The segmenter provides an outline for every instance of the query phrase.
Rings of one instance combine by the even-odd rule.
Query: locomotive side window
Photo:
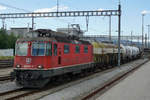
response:
[[[69,51],[69,45],[64,45],[64,54],[65,54],[69,53],[70,49]]]
[[[57,44],[54,44],[54,56],[57,56]]]
[[[84,46],[84,53],[88,53],[88,46]]]
[[[19,56],[27,56],[28,48],[28,43],[24,43],[26,42],[22,43],[17,43],[16,46],[15,54]]]
[[[51,56],[52,54],[52,44],[51,43],[47,43],[46,46],[46,56]]]
[[[75,48],[75,53],[80,53],[80,48],[81,47],[77,46]]]
[[[45,54],[45,43],[41,42],[33,42],[32,45],[32,56],[44,56]]]
[[[38,55],[41,56],[45,55],[45,43],[39,43],[39,48]]]

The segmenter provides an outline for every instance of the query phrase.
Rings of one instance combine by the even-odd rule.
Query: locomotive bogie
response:
[[[40,70],[22,69],[14,69],[14,72],[13,73],[16,80],[17,84],[18,85],[22,86],[26,88],[41,88],[45,86],[51,79],[52,78],[56,76],[59,76],[67,73],[78,74],[76,73],[81,73],[81,71],[89,68],[93,68],[94,67],[94,63],[84,63],[86,64],[81,64],[69,66],[59,67],[61,68],[55,68],[47,70],[39,69]]]

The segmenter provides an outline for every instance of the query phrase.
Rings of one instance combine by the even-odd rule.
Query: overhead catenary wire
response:
[[[0,6],[1,5],[5,7],[10,8],[21,11],[26,12],[31,12],[31,11],[21,8],[20,8],[10,5],[3,3],[0,2]],[[2,24],[3,24],[3,28],[7,26],[4,26],[5,24],[5,19],[3,19]]]
[[[21,11],[26,12],[31,12],[29,13],[33,12],[26,9],[21,8],[10,5],[3,3],[0,2],[0,6],[1,5],[5,7],[10,8]],[[34,30],[34,23],[35,25],[34,20],[34,16],[32,19],[32,27]],[[66,20],[60,19],[54,19],[57,20],[68,23]],[[4,20],[5,20],[4,18],[2,22],[3,22],[3,29],[5,26],[4,27],[5,22]]]
[[[31,11],[21,8],[20,8],[6,4],[0,2],[0,5],[10,8],[22,11],[27,12],[31,12]]]

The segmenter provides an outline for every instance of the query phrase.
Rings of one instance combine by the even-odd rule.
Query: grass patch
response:
[[[0,60],[13,60],[14,58],[14,56],[0,56]]]

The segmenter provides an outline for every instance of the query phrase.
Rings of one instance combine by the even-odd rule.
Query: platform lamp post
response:
[[[145,13],[142,13],[142,51],[144,51],[144,19]]]
[[[148,39],[147,37],[148,49],[150,44],[150,42],[149,44],[150,40],[150,25],[147,25],[148,29]]]

